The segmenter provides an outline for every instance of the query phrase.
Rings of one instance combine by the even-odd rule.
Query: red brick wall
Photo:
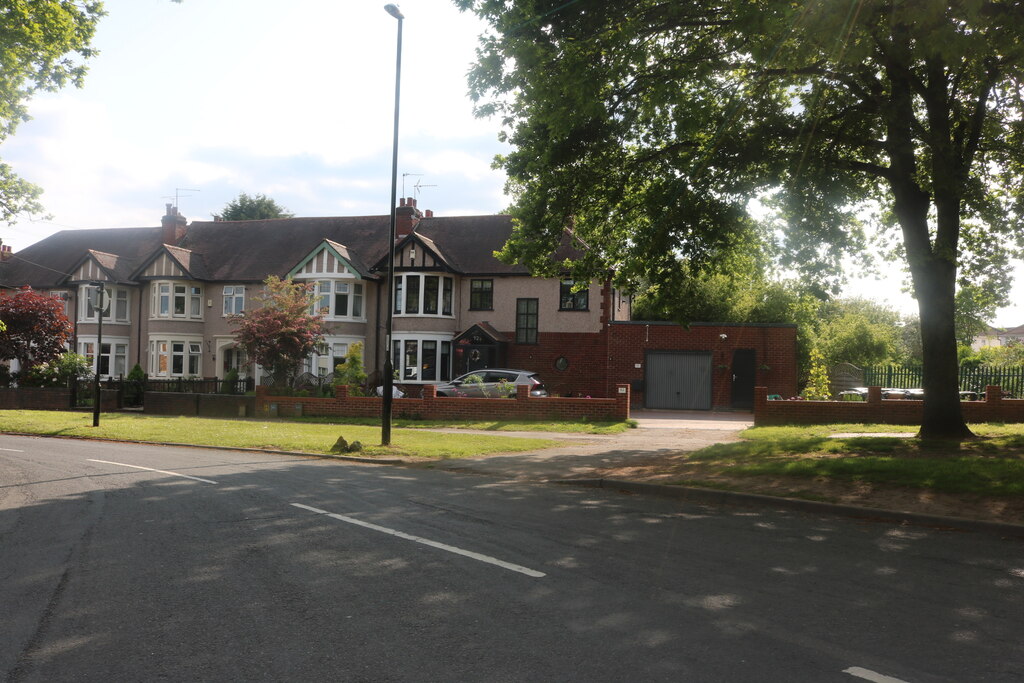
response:
[[[729,407],[731,402],[732,362],[733,351],[737,349],[754,349],[757,368],[755,385],[768,387],[769,393],[791,396],[797,393],[796,327],[791,325],[721,324],[694,323],[688,328],[676,324],[655,322],[610,323],[609,328],[607,383],[630,383],[645,378],[646,351],[711,351],[713,372],[712,405],[716,407]],[[636,387],[632,393],[634,405],[644,406],[643,392]]]
[[[0,408],[7,409],[65,410],[70,409],[70,390],[66,388],[50,387],[20,387],[18,388],[0,388]]]
[[[902,399],[896,400],[881,399],[881,387],[869,387],[868,401],[768,401],[767,397],[770,392],[764,387],[756,387],[755,392],[754,423],[758,426],[792,424],[870,423],[902,425],[920,425],[923,413],[923,401]],[[1003,399],[1000,387],[987,387],[985,401],[964,401],[961,405],[965,419],[968,423],[1003,422],[1015,423],[1024,422],[1024,399]]]
[[[570,397],[603,397],[612,396],[607,391],[607,333],[542,333],[538,335],[538,345],[510,344],[508,348],[508,367],[532,370],[538,373],[551,396]],[[559,357],[567,358],[568,364],[566,370],[558,370],[554,364]]]
[[[437,420],[473,420],[506,419],[542,420],[551,419],[582,420],[626,420],[629,416],[629,388],[625,385],[617,387],[613,398],[537,398],[529,396],[529,386],[518,386],[515,400],[437,397],[434,385],[425,385],[422,398],[393,398],[392,410],[395,417]],[[271,415],[271,404],[276,406],[277,415],[281,417],[300,416],[376,417],[381,415],[381,399],[377,397],[352,397],[348,395],[348,387],[336,387],[336,398],[304,398],[268,395],[266,387],[258,386],[256,390],[257,415]]]

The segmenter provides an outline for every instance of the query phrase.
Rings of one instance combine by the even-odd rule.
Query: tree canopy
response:
[[[80,88],[86,72],[85,62],[95,54],[90,46],[98,20],[103,16],[102,3],[97,1],[76,2],[65,0],[25,0],[5,3],[0,15],[0,143],[15,132],[19,124],[29,119],[28,104],[34,94],[41,91],[56,91],[70,84]],[[26,212],[37,213],[43,210],[38,200],[42,189],[19,177],[11,166],[0,161],[0,219],[11,223],[17,215]]]
[[[323,342],[325,330],[322,316],[311,313],[316,300],[312,286],[270,276],[265,282],[265,290],[254,297],[254,306],[242,314],[230,316],[228,321],[235,329],[235,341],[245,349],[249,359],[257,363],[276,377],[289,378],[294,376],[305,359]]]
[[[17,360],[23,373],[28,371],[31,367],[57,360],[65,351],[65,346],[72,337],[73,327],[64,312],[64,301],[38,292],[26,286],[19,289],[13,293],[0,296],[0,361]]]
[[[490,23],[469,81],[481,115],[500,115],[511,151],[496,162],[507,172],[517,227],[501,256],[543,272],[570,266],[576,280],[614,270],[621,285],[644,280],[677,287],[696,274],[714,272],[745,242],[761,206],[779,239],[779,261],[804,277],[834,290],[840,281],[844,256],[866,254],[870,227],[877,228],[884,247],[905,259],[919,304],[924,370],[925,407],[922,436],[968,436],[959,405],[954,321],[956,284],[987,270],[971,267],[975,260],[986,263],[988,276],[1003,277],[1008,255],[1022,247],[1018,224],[1024,143],[1020,88],[1024,56],[1024,5],[990,0],[861,0],[857,2],[746,0],[682,3],[647,0],[614,3],[597,0],[455,0]],[[569,265],[550,260],[567,228],[587,249],[585,257]]]
[[[290,218],[294,216],[272,199],[263,194],[256,194],[251,196],[243,192],[236,198],[227,203],[218,218],[229,221],[273,219],[278,218]]]

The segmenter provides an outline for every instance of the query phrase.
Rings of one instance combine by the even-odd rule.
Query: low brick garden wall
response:
[[[392,411],[394,417],[430,420],[479,420],[496,419],[519,420],[542,420],[561,419],[565,420],[618,421],[629,419],[629,385],[616,385],[615,398],[584,398],[530,397],[528,385],[517,386],[517,394],[514,399],[437,397],[435,385],[424,385],[422,398],[393,398]],[[293,417],[298,416],[376,417],[381,415],[381,397],[352,397],[347,386],[337,387],[335,398],[309,398],[268,395],[266,387],[256,387],[256,411],[259,416]]]
[[[256,412],[256,398],[252,396],[217,394],[182,393],[170,392],[154,392],[146,391],[144,398],[144,410],[145,414],[166,415],[182,415],[208,417],[253,417]]]
[[[923,414],[923,401],[903,399],[881,399],[881,387],[869,387],[867,401],[808,401],[768,400],[768,390],[764,387],[755,387],[754,422],[756,426],[804,424],[853,423],[872,423],[902,425],[920,425]],[[1024,400],[1002,398],[1001,387],[989,386],[983,401],[966,401],[961,404],[965,420],[969,423],[996,422],[1016,423],[1024,421]]]

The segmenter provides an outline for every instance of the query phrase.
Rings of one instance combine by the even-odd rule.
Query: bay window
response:
[[[97,359],[96,346],[96,338],[82,337],[78,339],[78,353],[86,358],[94,374],[98,371],[101,377],[118,376],[124,375],[127,371],[128,339],[124,338],[107,338],[104,334],[104,339]]]
[[[453,277],[438,275],[403,274],[395,276],[394,289],[393,313],[400,315],[453,316]]]
[[[104,286],[104,291],[109,303],[103,314],[103,322],[129,323],[129,290],[125,288]],[[98,319],[96,305],[96,298],[98,294],[98,287],[86,286],[81,289],[81,295],[79,303],[79,322],[96,322]]]
[[[153,376],[172,377],[198,377],[202,375],[202,341],[198,338],[150,339],[149,374]]]
[[[315,287],[316,301],[315,305],[316,312],[329,319],[343,318],[362,319],[364,307],[364,284],[360,282],[353,282],[349,280],[318,280]]]
[[[392,357],[393,365],[398,373],[397,381],[408,383],[426,383],[451,380],[451,358],[452,342],[449,336],[422,334],[418,335],[398,334],[392,343]]]
[[[203,289],[199,285],[176,282],[153,282],[151,286],[151,307],[150,316],[157,318],[183,318],[197,320],[203,320],[203,309],[202,305]],[[225,308],[228,300],[225,299]]]

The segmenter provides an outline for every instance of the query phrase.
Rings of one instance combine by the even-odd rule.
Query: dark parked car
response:
[[[447,383],[436,385],[436,396],[453,397],[481,397],[496,398],[515,397],[516,393],[515,385],[530,385],[530,395],[534,397],[545,397],[549,395],[542,382],[535,372],[525,370],[494,368],[496,369],[483,369],[467,373],[454,379]]]

